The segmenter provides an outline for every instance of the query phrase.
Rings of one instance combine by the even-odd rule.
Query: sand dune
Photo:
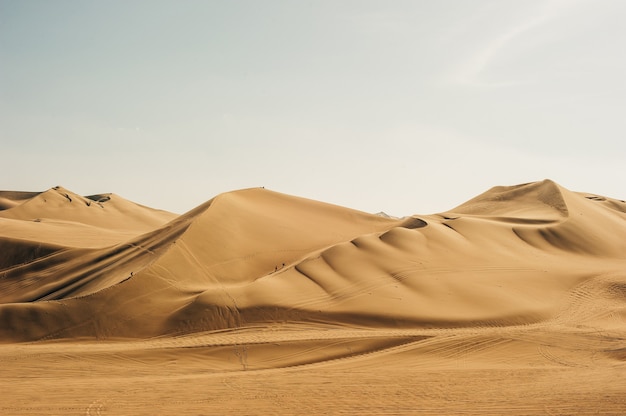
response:
[[[0,223],[2,230],[0,237],[31,241],[43,244],[52,244],[73,247],[101,247],[128,240],[134,236],[151,231],[174,219],[176,215],[171,213],[142,206],[126,200],[114,194],[97,195],[82,197],[58,186],[43,192],[22,192],[0,191]]]
[[[215,387],[213,379],[199,375],[253,372],[255,377],[236,379],[247,386],[281,373],[288,384],[307,377],[330,377],[341,387],[342,374],[355,371],[369,381],[394,377],[407,383],[418,373],[430,373],[422,380],[440,380],[430,372],[448,371],[460,379],[479,378],[485,386],[499,387],[511,405],[516,399],[516,373],[548,374],[529,402],[508,406],[477,392],[456,407],[441,395],[421,400],[424,414],[453,413],[465,404],[480,414],[590,413],[595,409],[614,415],[626,410],[626,380],[620,375],[626,364],[626,202],[616,199],[570,191],[549,180],[521,185],[495,187],[448,212],[395,219],[256,188],[222,194],[181,216],[133,204],[114,194],[81,197],[59,186],[41,193],[0,191],[0,341],[7,371],[35,365],[30,356],[37,357],[38,366],[64,379],[81,363],[111,379],[127,378],[130,384],[137,372],[150,377],[155,392],[166,379],[174,385],[195,374],[207,386]],[[391,414],[415,414],[416,398],[402,406],[389,395],[376,405],[364,385],[362,399],[374,415],[392,406]],[[258,412],[298,413],[289,398],[255,398]],[[215,406],[172,405],[161,402],[158,409],[181,413],[217,410]],[[119,396],[108,405],[113,413],[143,414],[122,401]],[[550,379],[559,382],[559,400],[540,390]],[[292,391],[315,413],[314,399],[292,386]],[[16,403],[0,406],[5,413],[31,413]],[[560,400],[585,397],[588,405],[564,406]],[[93,402],[80,408],[83,415],[104,411]],[[462,395],[454,383],[438,383],[450,395]],[[243,411],[234,398],[224,410]],[[593,372],[597,385],[586,385],[583,379]],[[340,399],[330,413],[348,409]],[[568,370],[574,378],[564,384],[561,371]],[[510,385],[500,379],[505,372],[511,373]],[[138,395],[150,404],[148,391]],[[106,389],[103,381],[91,384]]]

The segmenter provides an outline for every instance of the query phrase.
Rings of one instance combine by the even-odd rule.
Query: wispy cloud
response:
[[[511,42],[520,38],[535,29],[562,15],[566,9],[568,9],[578,3],[578,1],[563,0],[553,0],[542,4],[532,15],[523,20],[494,37],[490,42],[483,46],[475,53],[458,67],[456,69],[448,79],[448,82],[459,85],[486,87],[502,87],[522,84],[522,82],[515,80],[503,82],[498,82],[482,79],[481,76],[503,50],[507,49]]]

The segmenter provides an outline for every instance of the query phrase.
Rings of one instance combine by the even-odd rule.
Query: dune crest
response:
[[[497,216],[534,219],[544,221],[553,218],[557,220],[569,216],[568,205],[563,194],[567,191],[551,180],[512,186],[496,186],[450,211],[452,212],[470,215]]]

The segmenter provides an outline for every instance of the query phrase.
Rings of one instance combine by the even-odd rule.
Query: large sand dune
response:
[[[43,193],[0,191],[0,362],[4,375],[0,387],[14,393],[0,404],[0,413],[69,413],[86,414],[223,413],[256,414],[274,413],[429,414],[479,413],[486,414],[626,414],[626,202],[569,190],[549,181],[493,188],[449,212],[393,219],[257,188],[222,194],[181,216],[141,206],[113,194],[82,197],[58,186]],[[68,386],[61,395],[56,388],[59,379]]]

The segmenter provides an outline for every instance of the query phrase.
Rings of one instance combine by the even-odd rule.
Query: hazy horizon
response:
[[[217,2],[195,1],[25,2],[0,0],[0,124],[5,178],[0,189],[42,191],[58,184],[83,195],[112,192],[144,205],[182,213],[222,192],[257,186],[370,212],[384,211],[391,215],[428,214],[448,210],[495,185],[511,185],[549,178],[574,191],[586,191],[624,200],[626,108],[626,56],[624,52],[626,3],[618,1],[405,1]]]

